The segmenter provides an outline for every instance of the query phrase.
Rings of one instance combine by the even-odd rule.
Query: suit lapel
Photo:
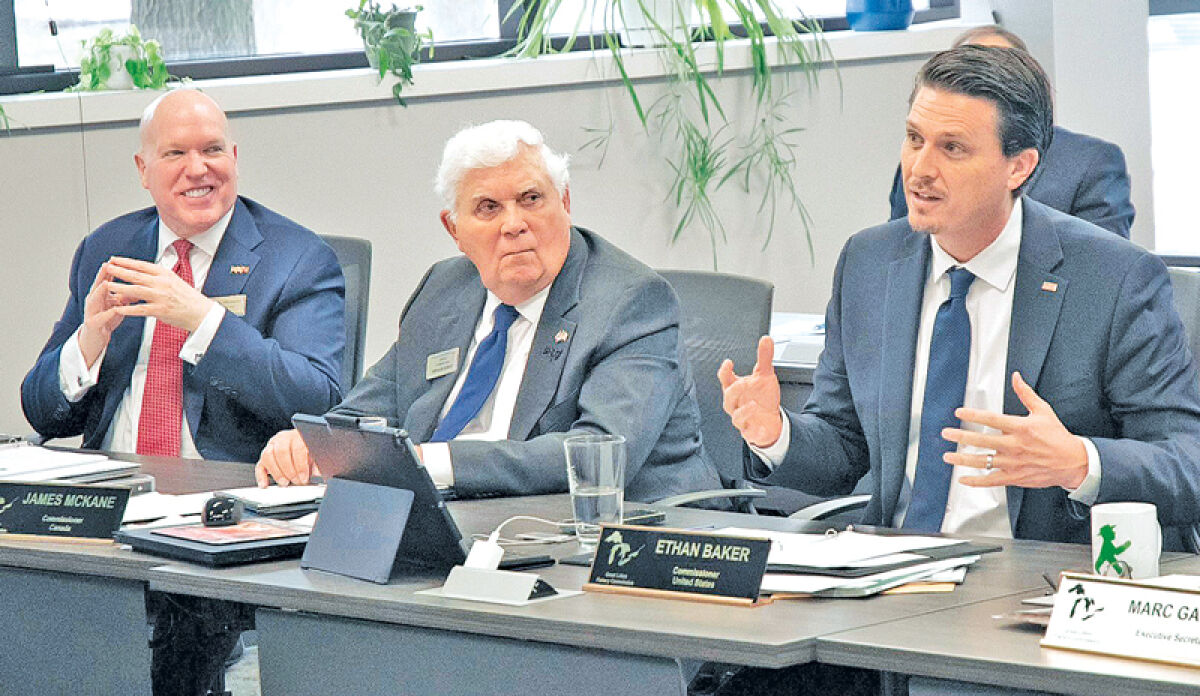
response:
[[[143,317],[126,317],[114,331],[106,350],[102,374],[111,370],[113,388],[107,388],[104,409],[100,422],[108,425],[125,392],[125,388],[130,382],[142,341],[145,324]],[[127,247],[113,251],[113,255],[147,261],[152,263],[157,259],[159,218],[155,216],[152,220],[132,237]],[[109,426],[105,425],[101,433]]]
[[[263,239],[249,211],[239,197],[235,202],[234,211],[211,264],[202,291],[207,297],[218,297],[240,294],[260,259],[260,255],[254,250]],[[183,407],[189,430],[195,443],[202,414],[205,391],[201,385],[194,385],[190,377],[194,367],[186,361],[183,365],[184,374]]]
[[[904,482],[911,414],[912,384],[917,336],[920,322],[921,306],[930,253],[928,237],[922,234],[910,233],[902,246],[899,257],[889,265],[883,315],[884,324],[881,351],[879,409],[879,439],[881,450],[882,519],[884,524],[890,524]]]
[[[444,312],[432,318],[432,323],[426,327],[429,340],[425,354],[421,358],[455,348],[459,350],[458,366],[456,370],[431,380],[428,390],[413,402],[407,413],[405,427],[417,442],[426,442],[432,436],[441,414],[442,409],[459,375],[469,367],[465,361],[476,326],[486,300],[486,291],[475,274],[461,284],[456,297],[447,298]],[[401,367],[418,371],[424,376],[425,363]]]
[[[239,197],[236,202],[232,217],[211,264],[202,292],[208,297],[218,297],[240,294],[261,258],[254,249],[264,240],[249,211]]]
[[[528,438],[537,422],[546,411],[557,392],[570,347],[576,332],[577,323],[572,317],[572,311],[579,302],[579,287],[588,257],[588,250],[585,239],[572,227],[569,253],[563,267],[552,284],[533,340],[509,430],[509,439],[524,440]]]
[[[1063,254],[1060,242],[1041,206],[1025,197],[1023,205],[1023,228],[1015,282],[1005,379],[1004,413],[1026,415],[1027,410],[1017,397],[1011,386],[1011,373],[1018,372],[1036,391],[1040,376],[1061,311],[1068,280],[1052,272],[1062,263]],[[1023,498],[1024,488],[1008,486],[1007,493],[1010,522],[1014,531]]]

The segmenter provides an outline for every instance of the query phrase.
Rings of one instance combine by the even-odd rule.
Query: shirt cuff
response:
[[[78,343],[79,328],[67,340],[60,349],[59,362],[59,380],[60,388],[65,398],[72,403],[78,402],[97,383],[101,364],[106,353],[107,347],[100,353],[90,370],[87,366]]]
[[[436,486],[441,487],[454,487],[454,478],[451,457],[448,443],[444,442],[435,442],[420,444],[422,462]]]
[[[1088,471],[1082,483],[1073,491],[1068,490],[1070,499],[1082,504],[1090,506],[1095,503],[1099,494],[1101,479],[1101,464],[1098,450],[1092,441],[1087,438],[1080,438],[1086,450]]]
[[[751,451],[758,456],[763,463],[771,470],[781,464],[786,455],[790,442],[790,420],[781,406],[780,412],[782,427],[780,435],[777,441],[768,447],[762,448],[746,442]]]
[[[187,338],[182,347],[179,354],[180,359],[193,365],[197,365],[207,351],[225,315],[225,308],[214,301],[212,306],[196,330]]]

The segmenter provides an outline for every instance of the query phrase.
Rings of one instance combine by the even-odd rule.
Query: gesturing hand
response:
[[[79,346],[89,370],[110,341],[112,332],[118,327],[125,315],[119,311],[123,303],[113,292],[113,287],[120,284],[112,282],[113,276],[109,264],[105,263],[99,269],[84,304],[84,320],[78,336]]]
[[[732,361],[726,360],[721,364],[717,375],[723,390],[723,408],[731,417],[732,422],[747,442],[758,447],[769,447],[778,440],[782,431],[782,420],[780,414],[780,387],[773,366],[773,340],[763,335],[758,344],[756,364],[750,374],[740,377],[734,374]]]
[[[114,257],[108,263],[112,276],[126,283],[110,283],[110,288],[124,307],[119,310],[124,316],[150,316],[189,332],[196,330],[212,306],[214,301],[186,282],[170,269],[158,264],[124,257]]]
[[[961,483],[975,487],[1010,485],[1034,488],[1057,486],[1072,490],[1082,483],[1087,473],[1087,453],[1083,441],[1065,428],[1050,405],[1039,396],[1022,378],[1019,373],[1013,372],[1012,385],[1017,396],[1030,412],[1027,416],[1006,415],[966,408],[957,409],[956,414],[963,422],[975,423],[999,430],[1000,434],[986,434],[955,428],[944,428],[942,435],[948,441],[995,451],[991,458],[991,469],[986,475],[963,477]],[[944,455],[944,460],[951,464],[987,470],[989,455],[952,452]]]

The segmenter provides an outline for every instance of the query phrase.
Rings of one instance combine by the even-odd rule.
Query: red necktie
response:
[[[159,320],[156,324],[151,345],[138,429],[137,454],[179,456],[182,425],[182,362],[178,355],[187,337],[186,331]],[[190,241],[179,239],[172,244],[179,258],[172,270],[189,284],[194,285],[189,253],[193,245]]]

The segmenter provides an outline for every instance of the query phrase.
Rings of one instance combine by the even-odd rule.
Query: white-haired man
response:
[[[571,433],[602,432],[627,438],[626,498],[645,502],[676,493],[720,487],[718,476],[702,451],[694,386],[680,336],[678,301],[668,284],[654,272],[593,233],[571,225],[566,157],[551,152],[536,129],[521,121],[496,121],[460,131],[447,142],[435,187],[446,203],[440,220],[464,255],[436,263],[426,274],[402,314],[399,338],[385,357],[371,369],[335,412],[355,416],[383,416],[410,432],[433,479],[462,496],[516,495],[565,491],[567,484],[562,440]],[[255,469],[260,483],[307,483],[312,468],[303,442],[293,430],[272,438]]]
[[[49,437],[84,436],[83,447],[123,452],[253,462],[271,435],[288,426],[293,413],[323,411],[342,398],[338,382],[344,342],[344,280],[333,251],[310,231],[237,193],[237,147],[231,139],[225,114],[213,100],[193,88],[163,94],[146,108],[140,128],[141,147],[133,159],[155,206],[115,218],[84,238],[76,252],[69,277],[70,297],[45,347],[21,386],[25,415],[38,433]]]

